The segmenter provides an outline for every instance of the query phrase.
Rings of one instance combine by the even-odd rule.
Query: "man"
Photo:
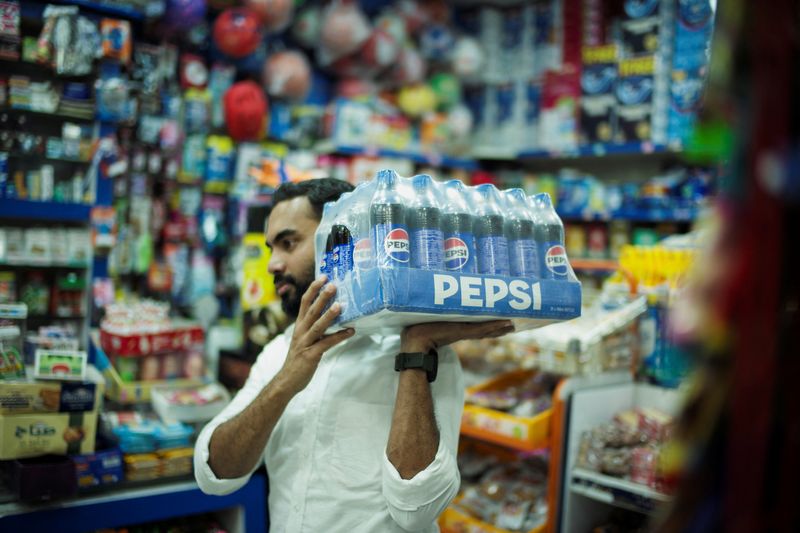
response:
[[[430,384],[428,371],[418,368],[395,372],[395,357],[401,353],[427,353],[460,339],[502,335],[514,329],[509,320],[476,324],[424,324],[406,328],[401,335],[366,335],[347,329],[325,335],[341,309],[338,303],[327,306],[335,297],[335,284],[326,284],[324,277],[315,280],[314,237],[325,201],[333,201],[353,187],[338,180],[328,179],[283,185],[276,192],[266,231],[266,242],[272,251],[269,268],[286,312],[297,319],[289,329],[266,346],[253,367],[247,382],[228,407],[206,426],[198,438],[195,453],[195,475],[203,492],[223,495],[242,487],[263,458],[270,478],[269,512],[272,532],[350,532],[437,531],[436,518],[456,495],[460,481],[456,458],[464,389],[459,362],[451,349],[438,351],[438,377]]]

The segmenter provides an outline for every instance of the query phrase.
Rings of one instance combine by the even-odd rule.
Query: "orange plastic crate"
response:
[[[533,417],[519,417],[495,410],[470,404],[466,404],[462,415],[461,434],[523,451],[530,451],[544,448],[549,445],[550,430],[552,410],[549,409]],[[496,377],[484,383],[467,389],[468,394],[483,391],[504,389],[526,381],[535,374],[536,370],[516,370]]]

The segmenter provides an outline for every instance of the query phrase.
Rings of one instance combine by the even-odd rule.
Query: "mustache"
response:
[[[293,285],[297,288],[297,282],[294,277],[290,275],[276,274],[274,277],[274,283],[276,286],[282,283],[287,283]]]

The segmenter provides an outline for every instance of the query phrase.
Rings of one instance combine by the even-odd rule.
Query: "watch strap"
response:
[[[400,353],[395,358],[395,371],[401,371],[409,369],[420,369],[426,372],[428,381],[432,382],[436,379],[438,371],[438,353],[433,349],[428,352],[422,352]]]

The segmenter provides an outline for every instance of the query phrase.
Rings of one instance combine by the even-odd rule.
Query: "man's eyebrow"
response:
[[[275,237],[272,242],[277,242],[284,238],[297,234],[297,230],[289,228],[281,231]],[[265,243],[268,248],[272,249],[272,245],[268,239]]]

